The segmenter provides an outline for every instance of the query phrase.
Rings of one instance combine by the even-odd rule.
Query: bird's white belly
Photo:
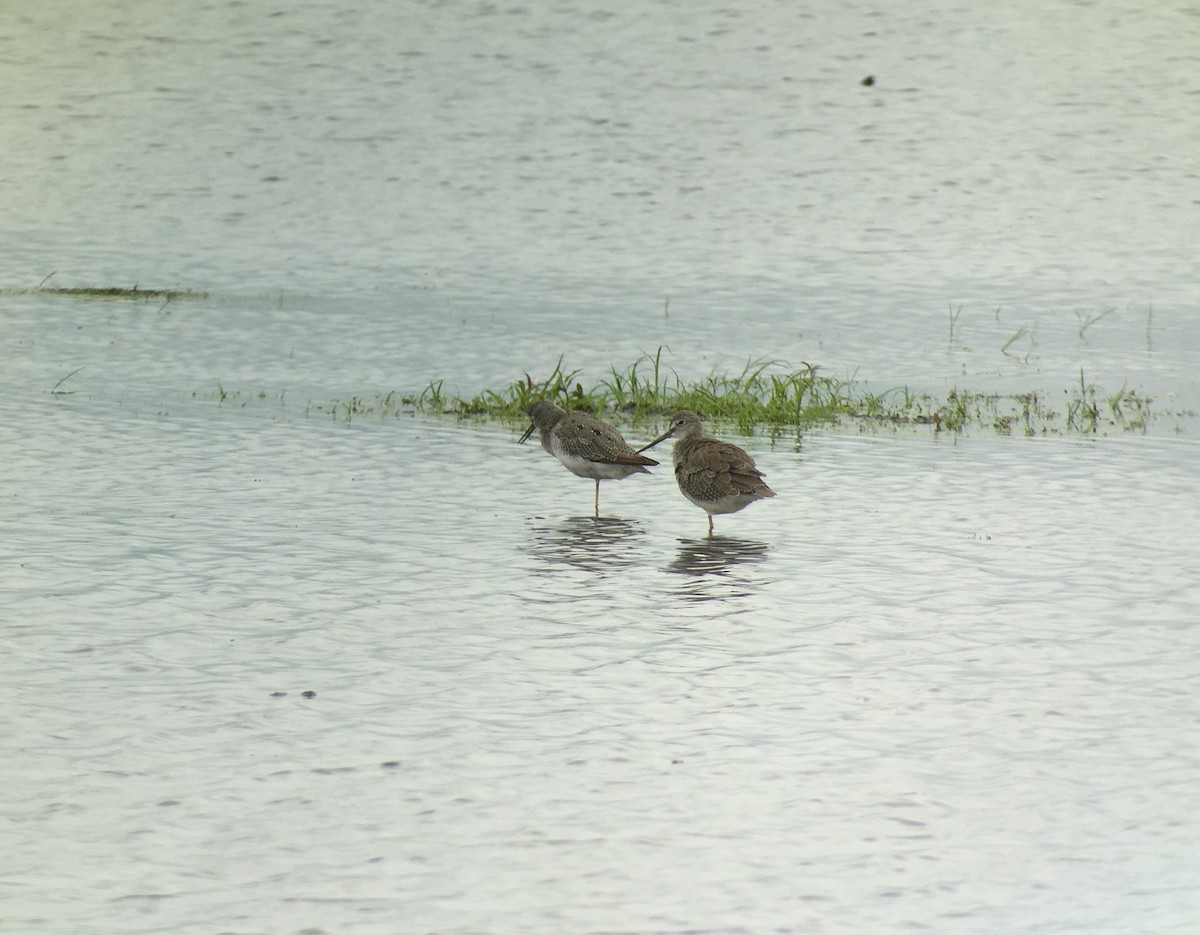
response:
[[[711,515],[734,513],[744,508],[756,499],[753,495],[734,494],[723,497],[717,500],[701,500],[684,491],[685,496],[694,504],[704,510]]]
[[[638,469],[625,465],[591,461],[586,458],[566,453],[559,450],[554,452],[559,461],[570,471],[575,475],[596,480],[605,479],[623,479]]]

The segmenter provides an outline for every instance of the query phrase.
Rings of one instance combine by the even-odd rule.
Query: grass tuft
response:
[[[501,389],[489,389],[469,398],[443,395],[440,381],[427,387],[414,401],[414,409],[469,417],[482,416],[523,421],[528,405],[539,399],[551,399],[565,408],[586,410],[602,417],[620,417],[633,422],[664,416],[680,409],[691,409],[704,417],[729,423],[748,433],[758,424],[801,425],[832,421],[856,411],[848,382],[817,373],[817,367],[806,364],[802,369],[778,371],[785,365],[771,360],[749,361],[740,373],[714,373],[694,383],[687,383],[663,361],[664,346],[652,354],[644,354],[623,370],[612,367],[609,374],[588,389],[578,378],[579,371],[564,369],[561,357],[547,378],[536,380],[528,374]]]

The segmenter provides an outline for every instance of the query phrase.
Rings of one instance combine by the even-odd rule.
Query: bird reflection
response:
[[[631,549],[631,540],[645,534],[640,525],[620,518],[588,516],[570,517],[552,526],[534,528],[530,551],[536,556],[548,562],[569,565],[589,571],[611,571],[635,565],[638,559]]]
[[[716,600],[747,596],[753,592],[752,582],[739,572],[765,560],[770,547],[764,542],[716,535],[704,538],[680,540],[680,548],[677,556],[667,567],[667,572],[687,577],[679,589],[680,596],[693,601]]]

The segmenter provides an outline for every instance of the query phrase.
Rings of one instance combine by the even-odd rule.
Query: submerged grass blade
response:
[[[60,388],[66,381],[86,367],[86,364],[71,371],[59,380],[50,391],[50,395],[69,395],[74,394],[75,390],[61,390]]]

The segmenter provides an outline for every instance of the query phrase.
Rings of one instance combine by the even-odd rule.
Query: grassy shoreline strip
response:
[[[806,363],[798,370],[773,360],[749,361],[740,373],[713,373],[694,383],[687,383],[663,363],[661,346],[655,354],[642,356],[622,372],[614,368],[588,391],[577,378],[579,371],[564,370],[561,357],[548,377],[538,382],[528,375],[500,390],[486,390],[470,398],[444,395],[442,380],[431,384],[419,395],[405,399],[418,412],[523,420],[527,406],[538,398],[551,398],[568,408],[584,409],[600,416],[634,423],[665,416],[679,409],[690,409],[707,419],[733,426],[746,435],[763,426],[774,429],[850,422],[870,426],[930,426],[933,431],[961,432],[971,427],[989,427],[1002,434],[1095,434],[1104,429],[1145,432],[1153,416],[1150,397],[1124,386],[1114,394],[1102,394],[1081,371],[1078,385],[1064,391],[1061,403],[1052,405],[1046,395],[1035,391],[1009,395],[952,389],[942,398],[900,387],[873,393],[860,382],[821,374],[818,366]]]
[[[942,397],[901,387],[873,393],[859,381],[828,376],[807,362],[798,370],[774,361],[751,361],[737,374],[715,372],[695,382],[686,382],[663,363],[661,350],[641,357],[624,370],[611,369],[609,374],[586,389],[578,370],[566,370],[561,358],[547,377],[537,380],[528,374],[500,389],[486,389],[468,398],[445,392],[444,380],[433,381],[418,393],[357,396],[306,405],[305,415],[320,415],[346,421],[366,417],[391,417],[415,413],[524,424],[529,403],[548,397],[566,408],[586,410],[614,422],[633,425],[659,420],[679,409],[687,408],[716,423],[746,434],[762,429],[773,435],[785,429],[852,425],[864,430],[926,429],[934,433],[961,433],[978,427],[1009,435],[1092,435],[1113,432],[1146,432],[1153,418],[1195,418],[1193,411],[1153,411],[1150,396],[1125,386],[1113,393],[1103,393],[1081,371],[1078,384],[1055,393],[1036,391],[1013,394],[983,393],[953,387]],[[221,402],[234,395],[221,388]]]

